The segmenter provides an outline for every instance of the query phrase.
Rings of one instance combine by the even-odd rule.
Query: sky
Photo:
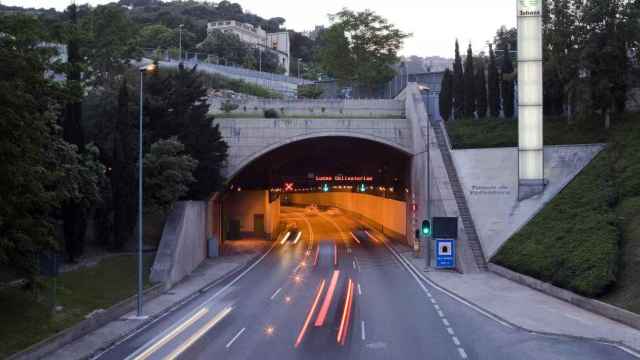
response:
[[[298,31],[311,30],[316,25],[330,25],[327,14],[340,11],[346,5],[352,10],[370,9],[385,17],[404,32],[412,33],[412,37],[406,40],[400,55],[435,56],[453,58],[455,38],[459,39],[463,51],[470,42],[475,52],[487,49],[486,42],[493,39],[496,31],[502,24],[514,28],[516,21],[516,0],[510,0],[395,0],[389,1],[374,0],[233,0],[248,11],[264,18],[281,17],[286,19],[285,27]],[[30,7],[64,9],[72,0],[0,0],[3,5]],[[112,2],[112,0],[77,0],[77,4],[88,3],[95,5]]]

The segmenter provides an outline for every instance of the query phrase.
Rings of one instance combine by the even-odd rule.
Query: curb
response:
[[[81,321],[72,326],[61,331],[32,345],[27,348],[8,357],[7,360],[19,360],[38,359],[52,352],[57,350],[87,334],[121,317],[135,309],[138,296],[134,295],[119,302],[105,310]],[[147,289],[143,293],[147,301],[156,298],[164,292],[164,288],[163,284],[157,284]]]
[[[602,316],[614,321],[624,324],[640,331],[640,315],[618,307],[596,300],[585,297],[542,281],[523,274],[518,273],[496,264],[489,263],[489,270],[500,276],[531,288],[553,297],[570,303],[583,309]]]
[[[423,281],[455,300],[466,304],[476,311],[478,311],[483,315],[503,325],[533,334],[539,335],[597,342],[616,347],[637,358],[640,359],[640,349],[619,340],[612,340],[604,338],[598,338],[567,334],[533,330],[523,326],[516,324],[501,316],[494,313],[487,309],[464,297],[453,291],[439,285],[432,279],[418,270],[402,253],[397,253],[416,273]]]

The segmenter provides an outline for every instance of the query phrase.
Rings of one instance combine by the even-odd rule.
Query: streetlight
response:
[[[157,68],[153,63],[146,66],[139,68],[140,74],[139,127],[138,172],[139,180],[138,181],[139,192],[138,205],[138,283],[137,306],[137,318],[145,318],[142,312],[143,292],[143,259],[142,255],[143,241],[143,81],[145,73],[151,73],[155,72]]]
[[[179,53],[180,61],[182,61],[182,32],[184,25],[185,24],[180,24],[179,27]]]

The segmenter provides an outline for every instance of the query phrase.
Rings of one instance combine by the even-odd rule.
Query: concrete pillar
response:
[[[540,193],[544,190],[543,127],[543,90],[542,63],[543,59],[542,50],[542,0],[517,0],[518,50],[518,123],[519,142],[518,170],[519,176],[518,199],[522,200]]]

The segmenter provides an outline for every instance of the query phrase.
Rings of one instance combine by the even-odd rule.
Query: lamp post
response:
[[[180,24],[179,27],[179,53],[180,61],[182,61],[182,32],[184,25],[185,24]]]
[[[140,85],[139,118],[139,130],[138,163],[138,185],[139,189],[138,200],[138,269],[138,282],[137,305],[137,318],[145,318],[142,311],[143,295],[143,258],[142,254],[143,242],[143,86],[144,82],[143,81],[145,73],[153,73],[156,69],[156,64],[151,64],[140,68]]]

